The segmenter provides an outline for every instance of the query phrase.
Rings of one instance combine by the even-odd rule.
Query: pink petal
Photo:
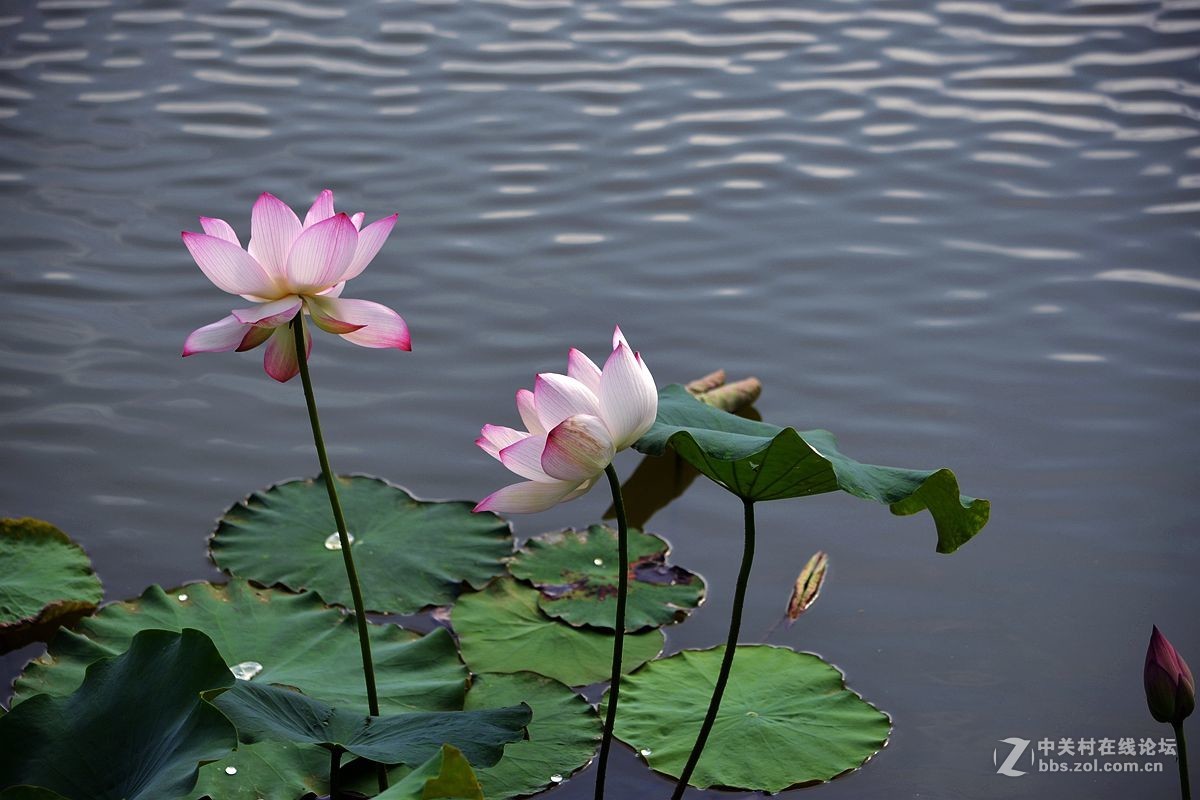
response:
[[[358,234],[346,214],[339,214],[315,224],[301,233],[292,244],[287,260],[286,272],[289,284],[295,293],[310,294],[325,290],[340,281],[355,252]]]
[[[185,341],[182,355],[186,357],[201,352],[225,352],[237,349],[250,327],[238,321],[234,316],[230,315],[216,322],[202,327],[192,332]]]
[[[608,427],[617,450],[623,450],[637,440],[653,425],[657,411],[657,391],[649,371],[632,352],[626,344],[620,343],[610,356],[603,369],[599,397],[602,418]]]
[[[317,293],[319,296],[336,298],[341,295],[346,285],[345,281],[342,281],[327,289]]]
[[[262,344],[270,338],[275,329],[265,327],[261,327],[250,325],[247,330],[244,337],[238,347],[236,348],[238,352],[244,352],[255,348]]]
[[[601,374],[600,368],[587,356],[578,349],[573,348],[569,351],[568,360],[568,376],[577,380],[591,390],[594,394],[598,394]]]
[[[360,327],[350,332],[341,334],[344,339],[358,345],[371,348],[393,348],[407,351],[411,349],[411,340],[408,328],[404,320],[392,309],[372,301],[335,298],[320,296],[309,299],[310,308],[317,308],[327,317],[342,323]]]
[[[548,434],[546,444],[541,456],[540,466],[547,475],[561,480],[578,481],[595,477],[610,464],[615,454],[615,449],[604,421],[597,416],[577,415],[563,421]]]
[[[244,250],[232,243],[212,235],[183,232],[182,238],[185,245],[200,268],[213,284],[222,290],[232,294],[270,295],[275,293],[273,282],[262,266]]]
[[[328,189],[324,189],[318,194],[306,215],[303,225],[304,228],[308,228],[314,224],[334,216],[333,192]]]
[[[537,413],[543,427],[547,430],[552,429],[566,418],[579,414],[601,416],[599,401],[593,392],[576,379],[554,373],[542,373],[535,378],[534,394]]]
[[[377,254],[389,236],[398,217],[397,213],[372,223],[360,231],[357,247],[349,266],[342,276],[342,280],[349,280],[360,274]]]
[[[620,344],[625,344],[628,348],[629,346],[618,324],[614,329],[612,344],[612,349],[615,351]]]
[[[527,389],[520,389],[516,394],[516,401],[517,409],[523,423],[532,434],[543,434],[547,432],[543,426],[537,414],[534,393]]]
[[[476,444],[493,457],[499,459],[501,450],[517,442],[529,437],[529,433],[502,426],[488,424],[483,426],[480,438],[476,440]]]
[[[200,217],[199,220],[205,233],[227,241],[241,248],[240,241],[232,227],[226,221],[216,218]]]
[[[361,225],[365,218],[365,212],[358,212],[350,216],[351,220],[357,230],[361,230]]]
[[[546,444],[547,435],[532,435],[501,449],[498,456],[500,461],[511,471],[529,480],[543,482],[555,480],[544,472],[541,465],[542,453]]]
[[[286,267],[288,255],[294,241],[302,229],[301,223],[293,211],[283,202],[269,193],[262,193],[253,206],[251,224],[251,238],[247,249],[262,265],[269,275],[281,281],[287,274]]]
[[[280,382],[286,382],[299,373],[299,366],[292,327],[288,325],[275,328],[268,343],[264,358],[264,368],[271,377]],[[311,350],[311,338],[305,328],[306,350],[306,359]]]
[[[529,481],[508,486],[496,491],[474,507],[475,512],[490,511],[502,513],[533,513],[543,511],[552,507],[576,491],[578,487],[575,483],[566,481],[542,482]]]
[[[332,303],[323,303],[317,298],[326,296],[311,297],[307,302],[307,306],[314,322],[318,327],[327,332],[340,335],[354,332],[363,328],[365,324],[355,324],[338,318],[332,309]]]
[[[284,324],[293,318],[302,305],[301,299],[293,294],[281,299],[246,309],[235,309],[232,314],[241,322],[267,328],[274,328]]]

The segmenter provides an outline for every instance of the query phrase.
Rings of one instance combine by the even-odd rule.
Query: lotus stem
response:
[[[745,527],[744,548],[735,594],[726,646],[718,676],[706,715],[690,755],[673,793],[672,800],[680,800],[688,787],[688,782],[699,761],[718,713],[734,660],[740,629],[745,597],[752,565],[755,543],[754,500],[743,498]]]
[[[334,746],[331,750],[331,754],[329,778],[329,793],[330,800],[340,800],[341,789],[340,788],[340,765],[342,752],[340,748]]]
[[[1182,800],[1190,800],[1191,796],[1187,757],[1186,741],[1183,726],[1182,719],[1180,721],[1173,723],[1178,754],[1178,767],[1180,775],[1181,795]]]
[[[628,526],[619,479],[614,467],[610,463],[605,470],[611,489],[618,527],[618,592],[614,625],[615,629],[609,696],[600,752],[595,790],[595,800],[602,800],[604,794],[606,771],[618,704],[625,629],[626,607],[628,588]]]
[[[336,487],[336,477],[330,466],[324,442],[308,365],[304,326],[303,311],[299,311],[292,322],[298,364],[315,445],[338,535],[354,607],[354,614],[359,640],[370,716],[379,716],[380,712],[372,656],[368,634],[368,624],[360,583],[354,562],[346,523]],[[386,767],[380,764],[378,780],[381,792],[388,787]]]

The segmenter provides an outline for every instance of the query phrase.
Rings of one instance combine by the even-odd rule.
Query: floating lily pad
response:
[[[382,764],[402,764],[416,767],[436,755],[442,744],[451,743],[475,763],[490,766],[501,760],[505,744],[521,739],[532,716],[530,707],[521,702],[502,708],[468,711],[412,712],[374,716],[338,708],[290,689],[241,681],[232,688],[216,694],[210,701],[235,724],[240,741],[249,744],[274,739],[317,745],[328,750],[338,750]]]
[[[93,612],[103,596],[103,590],[86,553],[63,532],[47,522],[30,518],[0,519],[0,573],[4,578],[0,585],[0,652],[6,652],[36,641],[46,641],[61,626],[68,625]]]
[[[673,385],[660,390],[657,418],[652,428],[633,446],[641,452],[659,456],[669,447],[706,476],[742,498],[756,501],[808,496],[839,490],[888,505],[895,515],[910,515],[926,509],[933,515],[938,535],[937,552],[951,553],[985,527],[990,512],[989,501],[960,495],[956,477],[949,469],[915,470],[861,464],[839,453],[833,435],[824,430],[797,431],[728,414],[695,399],[683,386]]]
[[[484,800],[482,789],[470,764],[464,755],[451,745],[443,745],[440,752],[389,789],[376,797],[377,800]]]
[[[404,614],[452,602],[465,583],[477,589],[504,571],[503,560],[512,554],[511,527],[493,513],[472,514],[473,504],[462,502],[429,502],[416,500],[402,488],[366,475],[336,478],[367,611]],[[214,563],[228,573],[263,584],[317,591],[327,602],[352,608],[352,600],[325,485],[322,479],[288,481],[254,494],[225,513],[212,538],[210,547]]]
[[[814,655],[771,646],[739,646],[718,716],[690,784],[699,788],[718,787],[775,793],[799,784],[823,782],[860,766],[886,744],[890,729],[889,718],[846,687],[841,671]],[[695,742],[713,691],[724,651],[724,646],[702,651],[684,651],[650,664],[622,681],[615,736],[642,754],[652,768],[678,779]]]
[[[234,684],[234,678],[209,638],[194,629],[176,633],[151,629],[135,636],[126,654],[92,664],[78,690],[65,698],[42,694],[25,701],[0,720],[0,786],[40,786],[71,800],[159,800],[182,797],[195,785],[199,766],[228,754],[238,744],[234,727],[223,714],[201,699],[201,692]]]
[[[504,800],[532,795],[557,785],[588,764],[595,754],[602,732],[600,720],[592,706],[582,697],[558,681],[531,673],[517,673],[509,675],[490,674],[477,676],[467,694],[465,709],[478,709],[504,707],[520,702],[527,702],[533,709],[533,719],[528,728],[528,739],[507,745],[502,760],[494,766],[475,769],[487,800]]]
[[[193,584],[168,592],[152,586],[137,600],[109,605],[79,625],[78,632],[65,631],[55,639],[47,653],[32,662],[14,684],[16,703],[36,692],[67,695],[81,683],[84,669],[95,660],[124,651],[137,631],[149,628],[176,630],[198,628],[210,636],[228,665],[256,682],[293,686],[344,707],[367,711],[359,647],[354,621],[336,610],[326,607],[316,595],[255,588],[240,580],[225,585]],[[452,638],[443,628],[422,637],[393,625],[371,625],[370,633],[382,712],[461,709],[464,697],[467,673],[458,658]],[[320,748],[286,743],[264,742],[239,748],[236,753],[202,769],[194,797],[210,796],[219,800],[292,800],[307,792],[325,792],[329,757]]]
[[[513,576],[529,581],[540,589],[539,606],[548,615],[577,626],[585,625],[610,630],[614,629],[618,580],[618,532],[604,525],[592,525],[585,531],[570,530],[548,534],[529,540],[509,564]],[[702,601],[706,589],[701,577],[680,567],[665,564],[670,545],[659,537],[636,530],[629,530],[629,576],[625,630],[636,631],[680,621]]]
[[[463,595],[453,608],[451,620],[459,639],[461,655],[473,672],[513,673],[527,671],[550,677],[572,686],[586,685],[606,680],[610,677],[614,636],[610,633],[576,628],[548,617],[538,607],[538,591],[522,585],[509,577],[493,582],[482,591]],[[660,630],[625,636],[623,670],[628,672],[660,653],[665,639]]]

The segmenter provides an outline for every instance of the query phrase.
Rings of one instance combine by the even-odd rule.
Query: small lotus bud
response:
[[[1177,725],[1192,713],[1195,707],[1195,683],[1189,667],[1172,645],[1155,626],[1149,643],[1144,670],[1144,683],[1150,712],[1157,721]]]

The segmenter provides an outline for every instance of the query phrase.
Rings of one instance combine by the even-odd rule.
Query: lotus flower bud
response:
[[[1144,670],[1144,683],[1150,712],[1157,721],[1177,725],[1192,713],[1195,707],[1195,683],[1189,667],[1173,646],[1155,626],[1149,643]]]

